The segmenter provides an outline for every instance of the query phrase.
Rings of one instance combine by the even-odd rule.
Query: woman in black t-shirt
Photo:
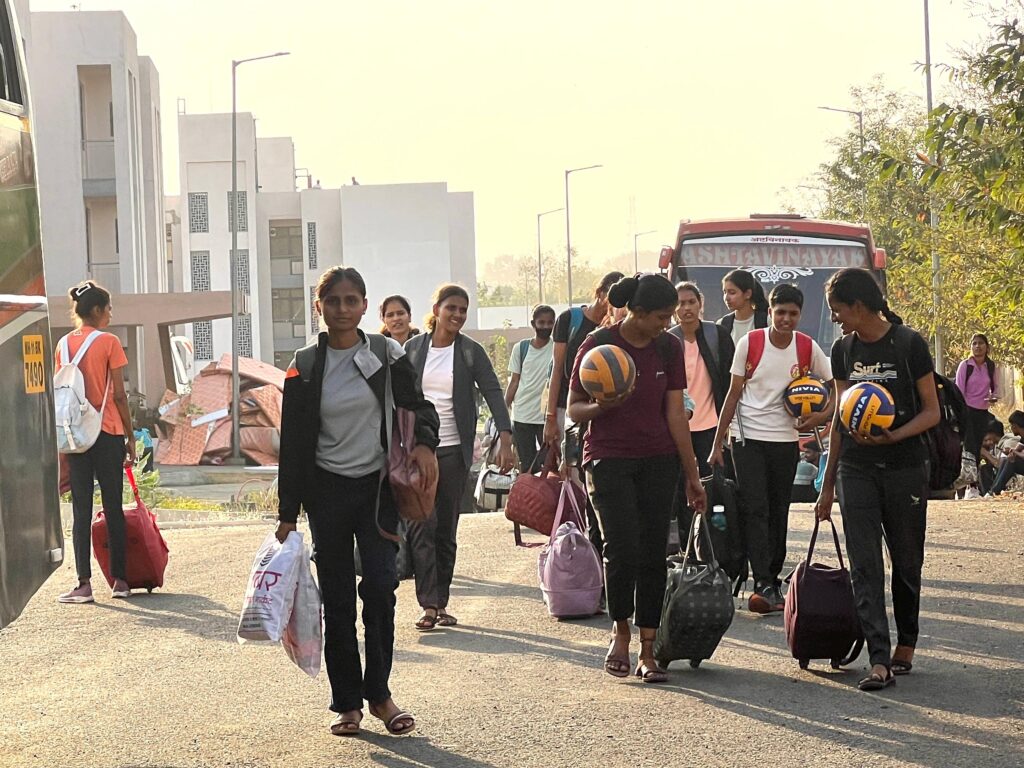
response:
[[[927,453],[920,435],[939,422],[940,413],[931,357],[925,340],[890,311],[874,278],[866,269],[842,269],[828,281],[825,290],[833,321],[842,325],[843,336],[832,347],[832,367],[837,401],[851,384],[872,380],[891,392],[897,412],[892,429],[868,437],[842,428],[838,407],[832,429],[839,447],[830,452],[816,511],[819,520],[829,519],[837,487],[858,614],[866,640],[872,666],[871,673],[858,684],[862,690],[876,690],[893,684],[895,675],[910,673],[917,638],[928,490]],[[891,647],[884,592],[884,570],[881,548],[883,532],[892,560],[892,598],[898,645],[893,653]]]

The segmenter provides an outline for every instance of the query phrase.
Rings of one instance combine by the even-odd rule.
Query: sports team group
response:
[[[881,690],[912,670],[917,639],[929,480],[928,433],[943,419],[928,344],[890,310],[871,272],[844,268],[830,277],[824,293],[834,321],[843,332],[828,355],[797,330],[805,297],[798,287],[780,283],[767,296],[750,272],[735,269],[722,280],[723,299],[731,312],[714,322],[704,319],[704,297],[695,283],[673,284],[662,275],[609,273],[594,288],[590,302],[559,314],[545,305],[534,309],[532,338],[513,346],[504,393],[485,348],[463,332],[471,298],[462,286],[439,286],[422,332],[412,326],[412,307],[402,295],[380,301],[381,334],[365,334],[359,327],[368,309],[367,287],[357,270],[340,266],[324,271],[316,288],[316,307],[326,330],[296,355],[286,374],[282,409],[277,538],[283,542],[306,512],[324,611],[324,657],[331,688],[332,734],[358,735],[365,707],[394,736],[415,730],[415,717],[394,703],[389,685],[394,646],[398,540],[402,537],[411,556],[420,613],[414,627],[425,632],[459,623],[449,604],[456,559],[459,512],[473,459],[480,397],[488,404],[497,434],[491,460],[503,472],[546,464],[586,482],[589,537],[603,558],[607,611],[613,623],[603,671],[653,684],[668,680],[653,651],[666,588],[666,551],[673,517],[683,532],[708,508],[703,478],[725,471],[738,487],[744,561],[754,580],[747,607],[761,615],[782,611],[789,507],[801,458],[801,434],[831,429],[830,447],[817,475],[816,517],[827,521],[837,499],[842,515],[856,609],[872,666],[860,689]],[[92,603],[90,547],[93,478],[98,480],[108,526],[112,596],[127,598],[121,467],[137,460],[121,370],[128,362],[115,336],[102,332],[111,322],[110,293],[90,280],[70,290],[77,328],[58,345],[57,363],[73,358],[84,375],[86,398],[102,414],[102,431],[92,448],[69,456],[78,585],[58,598],[65,603]],[[990,413],[999,379],[984,336],[978,334],[955,379],[966,400],[964,455],[976,457],[964,495],[999,494],[1024,467],[1024,412],[1010,415],[1010,438]],[[434,513],[424,520],[401,520],[386,473],[391,408],[404,410],[416,439],[407,456],[424,489],[436,486]],[[844,393],[863,384],[883,390],[888,415],[874,426],[848,428]],[[821,403],[796,418],[783,397],[793,380],[807,375],[825,384]],[[892,648],[884,595],[883,535],[892,564],[891,593],[897,638]],[[619,348],[596,366],[580,366],[592,349]],[[364,654],[357,639],[357,592],[362,601]],[[640,634],[636,663],[631,658],[634,625]]]

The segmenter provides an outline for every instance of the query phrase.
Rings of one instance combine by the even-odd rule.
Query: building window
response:
[[[212,321],[201,321],[193,323],[193,335],[194,355],[197,360],[213,360],[212,325]]]
[[[191,257],[191,277],[192,291],[200,292],[211,290],[210,264],[210,251],[192,251],[190,255]]]
[[[252,350],[253,348],[252,339],[251,315],[243,315],[238,317],[238,334],[239,356],[253,358]]]
[[[188,205],[190,233],[205,233],[209,232],[208,198],[208,194],[204,192],[188,193]]]
[[[250,295],[250,277],[249,254],[247,249],[241,249],[237,251],[236,259],[237,283],[238,290],[244,295]]]
[[[319,332],[319,317],[316,308],[316,288],[311,286],[309,290],[310,296],[310,321],[311,333],[315,335]]]
[[[310,269],[317,269],[318,264],[317,247],[317,234],[315,222],[307,222],[307,239],[308,265]]]
[[[240,191],[237,193],[240,203],[237,215],[237,232],[247,232],[247,191]],[[232,202],[232,194],[230,190],[227,193],[228,220],[229,232],[232,219],[234,212]]]
[[[270,222],[269,230],[271,269],[271,276],[300,276],[304,273],[303,252],[303,246],[301,240],[301,222],[296,220],[277,220]]]

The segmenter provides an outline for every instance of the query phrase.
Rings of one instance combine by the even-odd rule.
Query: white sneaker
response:
[[[971,486],[966,488],[964,495],[964,500],[980,499],[982,497],[977,487]]]

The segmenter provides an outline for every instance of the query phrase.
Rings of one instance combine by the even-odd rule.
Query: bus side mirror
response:
[[[659,268],[662,270],[668,270],[673,263],[674,249],[669,246],[663,246],[660,251],[659,258]]]
[[[877,270],[884,270],[887,266],[887,251],[883,248],[879,248],[874,251],[873,260],[873,267]]]

